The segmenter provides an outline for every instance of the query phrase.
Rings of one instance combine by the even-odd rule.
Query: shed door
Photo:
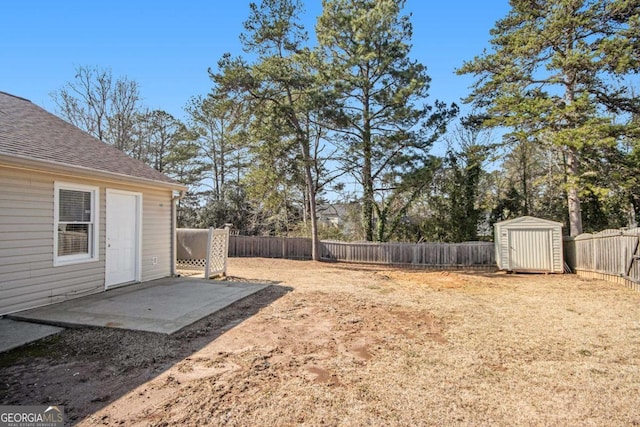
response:
[[[522,230],[514,229],[509,231],[509,246],[510,252],[509,269],[515,271],[543,271],[552,272],[552,231],[547,229],[530,229]]]
[[[115,285],[139,281],[139,255],[140,239],[139,235],[140,225],[139,217],[141,196],[137,193],[131,193],[112,190],[107,190],[106,205],[106,268],[105,287],[107,288]]]

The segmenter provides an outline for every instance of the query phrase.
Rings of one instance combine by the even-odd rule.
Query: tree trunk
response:
[[[366,241],[373,241],[374,234],[373,231],[373,218],[374,200],[373,181],[371,175],[371,156],[370,147],[366,147],[364,152],[365,156],[363,170],[363,194],[362,217]]]
[[[306,189],[308,200],[310,222],[311,228],[312,250],[312,260],[316,261],[320,261],[318,234],[316,206],[316,189],[314,183],[311,167],[312,164],[308,138],[306,133],[304,136],[299,136],[301,149],[303,156]]]
[[[376,215],[377,219],[376,228],[376,241],[381,242],[386,241],[386,237],[387,215],[387,207],[385,204],[381,209],[379,206],[373,205]]]
[[[226,173],[225,168],[226,160],[225,158],[226,154],[226,150],[225,150],[227,142],[226,139],[227,138],[224,120],[220,123],[221,133],[220,143],[219,158],[219,184],[218,186],[219,200],[224,201],[225,199],[225,175]]]
[[[583,233],[582,222],[581,206],[578,192],[579,188],[578,180],[579,174],[579,166],[577,149],[572,147],[568,147],[567,154],[567,169],[566,169],[568,188],[567,187],[568,210],[569,216],[570,236],[574,237]],[[567,75],[565,78],[566,86],[565,101],[568,105],[572,105],[575,100],[575,75]],[[570,48],[573,49],[573,43]]]
[[[522,179],[522,187],[524,203],[523,210],[523,214],[526,216],[530,215],[530,204],[529,197],[530,199],[528,184],[528,180],[529,178],[527,173],[528,169],[528,155],[530,154],[528,151],[527,141],[523,141],[522,144],[521,157]]]
[[[315,191],[313,187],[313,183],[311,179],[307,185],[309,194],[309,210],[311,225],[312,249],[312,260],[316,261],[320,261],[320,256],[318,234]],[[310,179],[311,177],[310,168],[307,168],[307,178]]]
[[[576,236],[583,233],[582,221],[581,206],[578,191],[578,185],[577,181],[578,177],[578,159],[576,151],[570,148],[568,151],[567,160],[568,187],[567,191],[568,201],[569,223],[570,229],[570,236]]]
[[[374,241],[373,221],[374,199],[374,193],[372,171],[372,153],[371,130],[371,125],[369,117],[368,93],[365,90],[365,100],[363,114],[364,121],[363,126],[362,140],[363,146],[363,165],[362,174],[363,194],[362,217],[366,241]]]

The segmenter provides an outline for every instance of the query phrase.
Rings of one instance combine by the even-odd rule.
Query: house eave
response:
[[[65,164],[53,161],[36,159],[23,156],[15,155],[0,154],[0,166],[22,170],[57,174],[72,177],[87,177],[120,184],[125,183],[129,183],[144,187],[156,188],[160,187],[173,190],[182,191],[186,191],[187,187],[180,184],[154,180],[123,174],[113,172],[101,171],[85,167]]]

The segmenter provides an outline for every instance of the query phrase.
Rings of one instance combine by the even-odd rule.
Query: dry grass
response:
[[[585,281],[569,276],[557,276],[411,271],[350,265],[256,259],[231,259],[229,273],[236,278],[275,281],[294,290],[239,324],[232,326],[216,340],[80,423],[84,425],[275,425],[403,426],[408,425],[599,425],[640,425],[640,293],[600,281]]]

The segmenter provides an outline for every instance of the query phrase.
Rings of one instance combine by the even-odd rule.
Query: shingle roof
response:
[[[105,172],[180,186],[173,180],[138,160],[131,158],[119,150],[101,141],[27,100],[0,91],[0,155],[17,156],[30,159]]]

